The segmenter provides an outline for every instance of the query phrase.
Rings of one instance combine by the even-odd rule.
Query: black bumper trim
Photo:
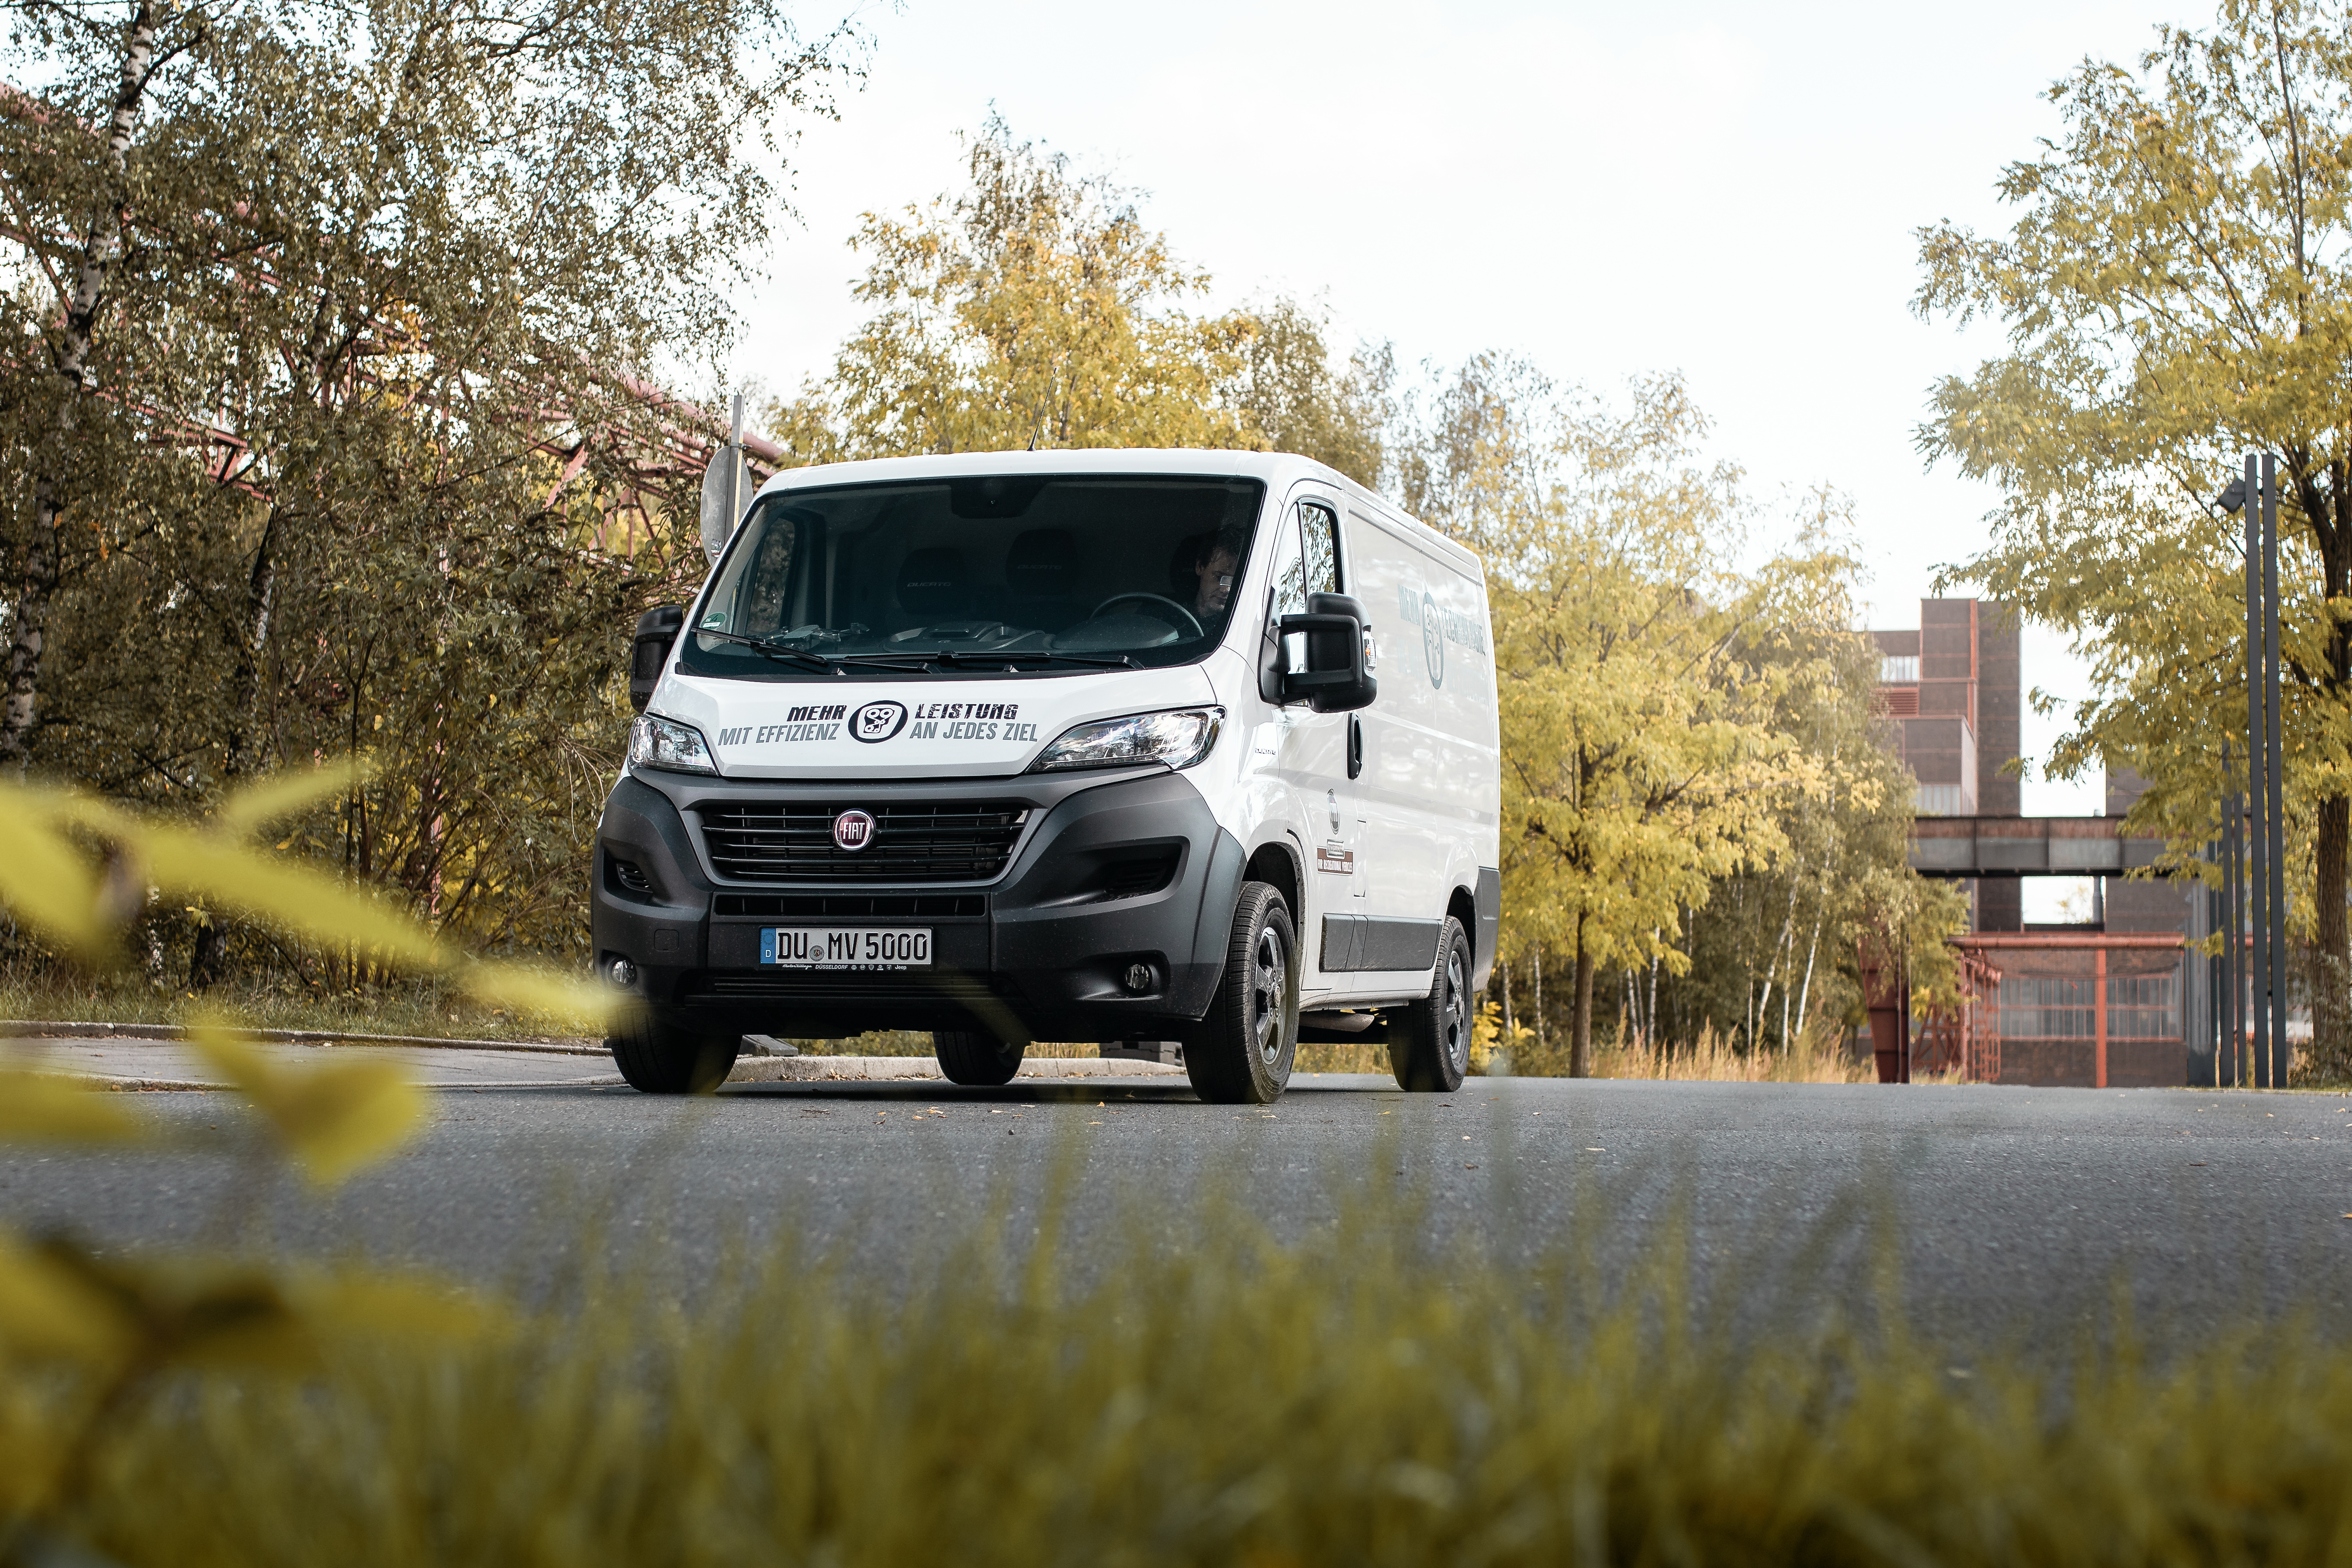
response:
[[[1442,925],[1441,921],[1332,914],[1323,918],[1320,967],[1327,972],[1398,972],[1426,971],[1433,967]]]

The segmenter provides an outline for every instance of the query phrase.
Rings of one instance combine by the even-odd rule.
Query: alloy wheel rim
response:
[[[1263,1061],[1271,1066],[1279,1056],[1281,1045],[1281,1023],[1286,991],[1286,960],[1280,936],[1271,927],[1260,931],[1253,961],[1252,1001],[1256,1047]]]
[[[1445,973],[1441,1026],[1448,1060],[1457,1071],[1466,1069],[1468,1052],[1467,1031],[1465,1026],[1465,996],[1466,991],[1459,950],[1449,951]]]

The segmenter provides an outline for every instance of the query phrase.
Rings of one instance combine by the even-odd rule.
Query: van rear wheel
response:
[[[1213,1103],[1268,1104],[1283,1093],[1294,1067],[1298,1024],[1298,966],[1296,931],[1285,899],[1270,883],[1245,882],[1234,917],[1223,977],[1195,1040],[1186,1043],[1184,1064],[1193,1088],[1202,1100]]]
[[[1010,1081],[1017,1073],[1025,1054],[1025,1043],[1000,1041],[991,1035],[976,1031],[933,1031],[934,1054],[946,1079],[965,1087],[998,1087]]]
[[[686,1028],[641,1007],[621,1021],[605,1042],[625,1083],[641,1092],[669,1095],[711,1092],[728,1079],[742,1045],[740,1034],[719,1035]]]
[[[1468,940],[1458,920],[1449,917],[1443,922],[1430,996],[1391,1012],[1390,1049],[1392,1069],[1399,1085],[1408,1091],[1450,1093],[1459,1089],[1468,1068],[1474,1019],[1468,977],[1471,963]]]

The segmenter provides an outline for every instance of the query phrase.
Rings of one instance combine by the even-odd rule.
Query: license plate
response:
[[[761,934],[761,963],[764,965],[803,968],[876,968],[898,969],[932,966],[931,931],[928,929],[893,928],[763,928]]]

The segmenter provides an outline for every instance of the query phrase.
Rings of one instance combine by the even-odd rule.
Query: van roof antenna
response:
[[[1033,433],[1026,448],[1027,452],[1034,453],[1036,447],[1039,432],[1036,428],[1033,427]]]

